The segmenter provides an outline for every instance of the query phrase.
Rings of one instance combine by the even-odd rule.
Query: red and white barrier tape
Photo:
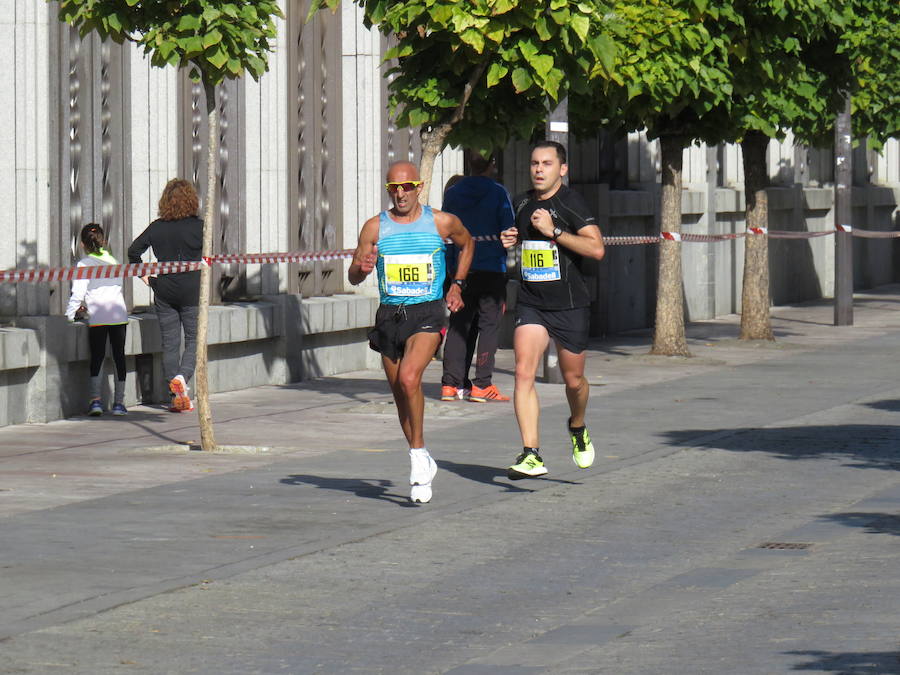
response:
[[[335,250],[315,252],[303,252],[265,253],[225,254],[215,255],[208,258],[209,264],[222,263],[234,263],[257,264],[292,262],[308,262],[327,261],[351,258],[356,249],[345,249],[343,250]]]
[[[875,231],[854,229],[850,230],[850,226],[844,226],[850,234],[855,237],[868,238],[896,238],[900,237],[900,231]]]
[[[111,278],[176,273],[196,270],[206,264],[202,261],[190,261],[188,262],[166,262],[108,265],[76,267],[17,270],[0,270],[0,282],[29,282],[70,281],[82,279]]]
[[[654,244],[658,243],[660,239],[660,235],[635,235],[629,236],[604,236],[603,241],[605,245],[633,245]]]
[[[67,281],[86,279],[128,277],[176,273],[198,270],[205,264],[263,264],[328,261],[353,258],[354,249],[302,252],[223,254],[211,256],[202,261],[164,262],[16,270],[0,270],[0,283]],[[702,234],[663,232],[657,235],[605,236],[604,243],[611,246],[656,244],[662,240],[705,243],[738,239],[751,234],[764,234],[773,239],[807,239],[831,235],[837,232],[845,232],[855,237],[875,239],[900,238],[900,231],[877,231],[857,229],[847,225],[839,225],[833,230],[807,232],[799,231],[772,231],[765,228],[752,228],[744,232],[719,234]],[[499,237],[492,235],[480,235],[473,238],[477,241],[498,241]]]
[[[768,236],[772,239],[806,239],[832,235],[836,232],[833,229],[828,231],[816,231],[812,232],[790,231],[769,231]]]
[[[89,279],[145,276],[150,275],[177,273],[197,270],[207,264],[239,263],[256,264],[291,262],[306,262],[327,261],[352,257],[354,249],[314,252],[296,252],[253,254],[231,254],[214,255],[202,261],[162,262],[74,267],[19,270],[0,270],[0,282],[30,282],[73,281],[79,279]]]

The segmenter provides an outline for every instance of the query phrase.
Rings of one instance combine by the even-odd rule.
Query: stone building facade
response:
[[[155,69],[136,48],[84,38],[57,20],[54,3],[14,0],[0,5],[0,42],[12,67],[0,74],[11,105],[0,107],[0,189],[8,201],[0,216],[0,269],[70,266],[79,257],[75,238],[84,222],[99,221],[110,235],[111,251],[121,260],[130,241],[155,217],[158,196],[169,177],[181,176],[206,185],[206,116],[202,89],[174,69]],[[249,78],[227,83],[217,91],[221,119],[215,252],[225,254],[352,248],[362,222],[387,204],[382,182],[389,161],[418,158],[417,134],[395,127],[387,111],[383,37],[363,27],[358,8],[348,3],[305,24],[308,0],[286,2],[268,72],[257,82]],[[354,289],[346,285],[346,260],[327,263],[217,266],[210,332],[210,387],[214,391],[288,382],[377,365],[364,340],[376,303],[373,286]],[[87,377],[86,330],[61,316],[70,289],[66,282],[0,284],[0,424],[48,421],[82,412]],[[658,149],[639,133],[614,141],[600,132],[596,138],[571,140],[571,182],[588,197],[606,234],[658,233]],[[828,152],[794,147],[790,138],[769,147],[771,229],[827,229],[833,226],[833,159]],[[740,151],[734,145],[685,149],[684,232],[736,232],[744,229]],[[650,326],[655,294],[655,246],[611,246],[596,285],[593,330],[598,335]],[[685,288],[689,318],[706,318],[740,311],[741,242],[684,245]],[[780,303],[830,296],[833,285],[833,238],[771,242],[773,302]],[[855,155],[854,217],[858,228],[899,229],[900,143],[891,140],[881,155],[860,148]],[[159,341],[148,288],[126,282],[127,299],[133,311],[129,333],[129,403],[161,398]],[[896,280],[894,240],[856,241],[856,287],[868,287]],[[502,179],[512,193],[527,186],[527,145],[518,142],[501,155]],[[445,179],[464,170],[460,151],[450,149],[439,158],[428,201],[437,205]]]

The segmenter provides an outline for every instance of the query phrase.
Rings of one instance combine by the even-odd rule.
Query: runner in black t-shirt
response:
[[[580,266],[584,258],[599,260],[605,255],[602,236],[583,199],[562,183],[567,170],[565,147],[552,141],[544,141],[535,146],[531,155],[530,170],[533,189],[515,200],[516,226],[500,234],[506,248],[522,243],[521,285],[517,300],[514,345],[516,364],[514,403],[524,449],[507,471],[513,480],[544,475],[547,471],[539,452],[539,402],[534,384],[538,366],[551,338],[555,341],[570,409],[568,425],[573,447],[573,461],[581,468],[590,468],[594,459],[594,449],[584,422],[584,417],[589,395],[589,384],[584,376],[585,354],[588,336],[590,297]]]

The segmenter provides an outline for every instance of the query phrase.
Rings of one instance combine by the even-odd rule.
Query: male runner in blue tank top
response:
[[[423,186],[417,168],[409,162],[397,162],[388,167],[386,187],[393,207],[367,220],[360,231],[358,244],[348,271],[348,280],[355,285],[361,283],[373,270],[377,270],[380,301],[374,326],[368,335],[371,348],[382,354],[382,364],[395,401],[401,426],[409,446],[410,466],[411,502],[426,503],[432,498],[432,481],[438,467],[427,451],[424,440],[424,396],[421,383],[423,373],[440,343],[446,308],[455,313],[463,307],[461,293],[474,251],[474,242],[458,217],[418,203]],[[444,298],[445,262],[445,242],[448,238],[461,249],[455,276]]]
[[[594,450],[584,420],[589,394],[589,385],[584,373],[590,314],[590,296],[581,268],[583,258],[601,260],[605,251],[600,230],[581,196],[562,182],[568,170],[565,147],[553,141],[544,141],[535,145],[531,154],[530,171],[533,189],[514,200],[517,224],[501,233],[501,241],[507,249],[521,242],[522,248],[520,289],[517,299],[514,346],[516,364],[515,375],[514,405],[524,449],[508,469],[508,477],[513,480],[539,476],[547,473],[539,448],[539,404],[535,384],[537,368],[551,338],[555,341],[570,411],[568,429],[573,449],[573,460],[579,468],[590,468],[594,459]]]

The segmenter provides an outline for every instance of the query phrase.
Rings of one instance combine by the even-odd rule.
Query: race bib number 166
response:
[[[434,276],[432,257],[427,254],[408,254],[404,255],[391,255],[385,256],[385,264],[386,290],[388,295],[410,297],[426,295],[430,292]]]

